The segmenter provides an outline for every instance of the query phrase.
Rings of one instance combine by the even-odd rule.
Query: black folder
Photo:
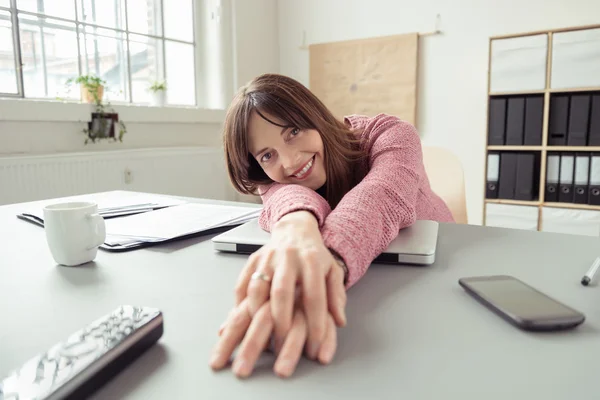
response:
[[[536,153],[521,153],[517,155],[517,167],[515,191],[515,200],[523,200],[530,201],[536,199],[538,194],[539,174],[535,174],[536,166]]]
[[[498,198],[503,199],[514,199],[515,195],[517,163],[517,154],[512,152],[508,152],[500,154],[500,169],[498,189]]]
[[[544,96],[530,96],[526,98],[525,109],[524,145],[542,145],[543,120]]]
[[[545,194],[545,202],[558,202],[558,186],[559,182],[560,162],[560,154],[549,154],[547,157],[546,175]]]
[[[525,97],[512,97],[508,99],[507,106],[506,129],[506,145],[523,145],[525,110]]]
[[[590,110],[590,96],[584,94],[582,95],[572,95],[570,100],[568,133],[567,144],[570,146],[587,146],[588,126]]]
[[[572,153],[562,153],[561,156],[560,170],[559,185],[559,202],[565,202],[572,203],[574,199],[573,185],[574,169],[575,155]]]
[[[489,106],[488,140],[488,145],[505,145],[505,131],[506,109],[506,98],[491,98]]]
[[[591,103],[590,118],[589,133],[589,137],[588,144],[591,146],[600,146],[600,94],[595,94],[597,95],[592,96]]]
[[[600,205],[600,155],[592,155],[590,162],[589,188],[589,199],[588,204],[595,205]]]
[[[488,153],[487,164],[487,171],[486,194],[486,198],[491,199],[496,199],[498,196],[498,184],[500,161],[500,154],[496,153]]]
[[[590,154],[580,153],[576,155],[575,162],[574,187],[574,202],[580,204],[587,204],[589,196],[588,194],[589,178]]]
[[[553,146],[557,146],[566,145],[566,140],[568,127],[569,105],[569,95],[553,95],[550,100],[549,130],[548,131],[548,145]]]

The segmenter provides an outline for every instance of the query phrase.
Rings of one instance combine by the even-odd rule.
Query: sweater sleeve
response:
[[[273,183],[273,184],[262,186],[259,190],[263,203],[263,209],[259,217],[259,225],[266,231],[271,232],[273,226],[280,218],[289,213],[302,210],[311,212],[316,217],[320,229],[323,225],[326,217],[332,210],[325,199],[315,191],[301,185]]]
[[[362,137],[369,142],[369,172],[362,181],[346,194],[337,206],[327,217],[323,225],[322,234],[325,244],[339,254],[344,260],[348,269],[347,288],[355,284],[366,272],[371,263],[391,242],[398,234],[399,230],[414,223],[416,219],[416,204],[420,184],[424,176],[421,142],[416,129],[410,124],[391,116],[384,115],[371,120],[364,129],[368,137]]]

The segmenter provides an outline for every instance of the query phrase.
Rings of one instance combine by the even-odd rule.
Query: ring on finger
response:
[[[271,277],[264,273],[259,271],[257,271],[253,273],[251,277],[252,280],[260,280],[270,283],[271,279]]]

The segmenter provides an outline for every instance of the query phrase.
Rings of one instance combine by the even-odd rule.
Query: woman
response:
[[[383,114],[372,117],[352,115],[339,120],[305,87],[291,78],[274,74],[265,74],[256,78],[241,90],[230,105],[224,127],[224,149],[229,176],[236,190],[245,194],[261,194],[264,207],[259,220],[261,227],[271,233],[270,242],[251,256],[240,275],[236,289],[236,306],[220,330],[220,337],[212,357],[211,366],[216,369],[224,368],[235,347],[241,346],[232,368],[238,376],[248,376],[261,352],[272,339],[278,357],[274,371],[281,376],[291,375],[305,347],[307,357],[328,364],[335,353],[336,327],[346,326],[345,307],[347,290],[359,281],[374,258],[382,252],[397,235],[399,230],[409,226],[419,219],[454,222],[447,205],[432,191],[423,165],[420,138],[412,125],[395,117]]]

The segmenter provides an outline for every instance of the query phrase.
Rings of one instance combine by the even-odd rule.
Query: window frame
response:
[[[82,75],[82,58],[80,42],[80,34],[85,35],[88,27],[110,31],[124,37],[127,65],[126,69],[127,79],[128,100],[110,101],[114,104],[138,107],[145,107],[148,103],[137,103],[133,102],[130,44],[130,36],[137,37],[145,37],[160,43],[161,62],[162,80],[167,78],[166,42],[171,42],[192,45],[194,57],[194,105],[187,105],[167,104],[163,107],[176,107],[199,108],[199,84],[198,69],[199,65],[198,48],[198,37],[197,0],[192,0],[192,41],[170,38],[165,36],[164,9],[164,0],[160,0],[160,35],[140,33],[129,31],[128,0],[122,0],[124,5],[125,29],[115,28],[79,20],[79,11],[78,0],[73,0],[74,20],[70,19],[17,9],[17,0],[9,0],[9,7],[0,7],[0,11],[7,11],[10,15],[11,26],[13,41],[13,48],[17,85],[17,93],[10,93],[0,92],[0,100],[12,100],[40,102],[39,101],[49,102],[56,101],[51,97],[25,97],[21,41],[20,35],[19,14],[75,24],[74,32],[77,39],[77,56],[78,76]],[[69,99],[66,103],[81,103],[81,100]],[[44,80],[47,88],[48,76],[44,70]],[[43,27],[43,22],[38,25]]]

